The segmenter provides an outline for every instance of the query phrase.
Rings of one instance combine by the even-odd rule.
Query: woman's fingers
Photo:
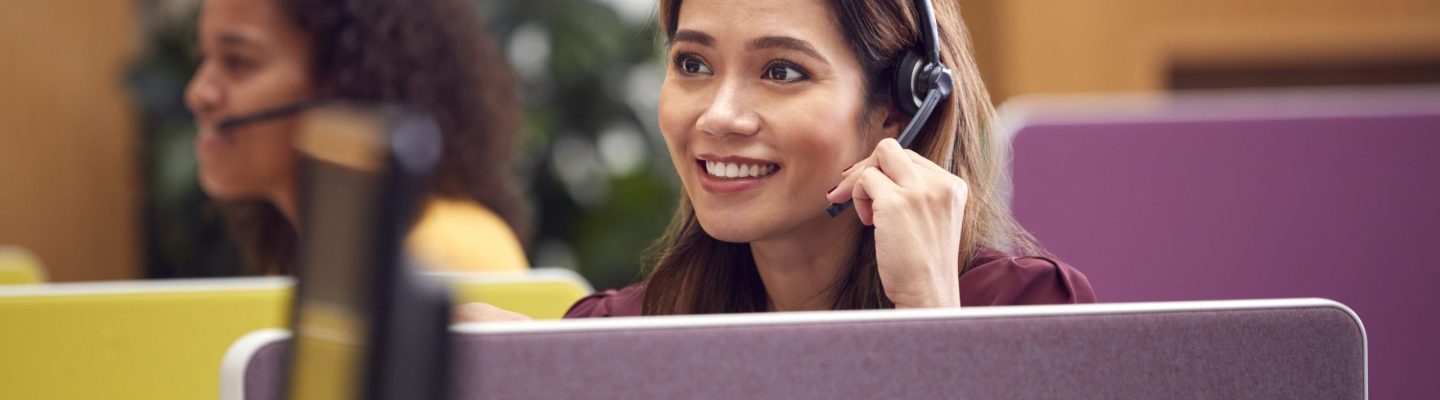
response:
[[[958,289],[960,228],[963,223],[968,187],[960,177],[915,152],[903,149],[892,140],[885,140],[878,144],[870,156],[858,163],[856,168],[843,174],[841,186],[829,194],[830,200],[837,202],[853,199],[857,215],[863,224],[874,227],[877,267],[887,294],[898,308],[915,307],[960,306]]]
[[[826,195],[827,199],[833,203],[842,203],[850,199],[854,183],[859,176],[859,172],[869,167],[875,166],[876,164],[872,157],[868,157],[854,164],[848,169],[841,174],[841,182],[829,192]]]
[[[896,183],[902,186],[925,180],[922,174],[937,172],[948,174],[947,172],[910,150],[903,149],[895,140],[887,138],[881,141],[870,155],[851,166],[841,174],[841,182],[826,195],[827,199],[833,203],[840,203],[850,200],[855,184],[862,174],[858,173],[868,167],[875,168]]]
[[[901,147],[897,141],[893,139],[887,138],[880,141],[870,158],[875,160],[881,170],[893,181],[901,186],[905,186],[919,179],[920,168],[915,165],[916,161],[910,158],[909,151]]]
[[[902,188],[888,176],[877,169],[867,167],[858,174],[856,183],[852,190],[852,194],[857,212],[863,224],[874,225],[874,216],[877,206],[884,208],[889,204],[893,204],[893,200]]]

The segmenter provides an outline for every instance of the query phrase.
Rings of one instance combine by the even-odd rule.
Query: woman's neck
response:
[[[301,231],[300,222],[298,218],[297,197],[293,184],[291,185],[283,185],[275,190],[270,197],[270,201],[286,219],[297,233]]]
[[[853,212],[849,211],[834,219],[824,215],[780,236],[750,243],[751,250],[758,272],[767,292],[771,311],[829,310],[835,294],[831,291],[838,277],[849,262],[855,251],[855,238],[861,228]]]

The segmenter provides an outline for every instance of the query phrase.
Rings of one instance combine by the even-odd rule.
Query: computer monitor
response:
[[[427,176],[439,160],[441,137],[436,123],[428,117],[395,106],[328,105],[304,113],[295,146],[301,157],[301,245],[291,326],[296,339],[289,365],[285,394],[290,399],[443,399],[447,386],[448,294],[440,284],[423,280],[406,263],[402,246],[421,200]]]

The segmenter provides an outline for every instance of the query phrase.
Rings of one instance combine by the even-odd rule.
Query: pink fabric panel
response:
[[[1330,298],[1350,306],[1364,319],[1371,339],[1371,365],[1375,398],[1440,398],[1440,379],[1434,379],[1440,333],[1440,272],[1432,252],[1440,242],[1440,90],[1366,90],[1349,95],[1282,96],[1277,94],[1176,100],[1160,115],[1133,116],[1090,114],[1087,122],[1037,122],[1014,127],[1014,214],[1048,249],[1083,268],[1103,302],[1131,302],[1308,297]],[[1048,118],[1043,113],[1030,114],[1038,121]]]

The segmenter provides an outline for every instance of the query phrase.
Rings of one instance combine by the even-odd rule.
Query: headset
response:
[[[907,52],[896,67],[894,94],[894,103],[906,114],[914,117],[898,139],[902,147],[908,148],[915,137],[928,121],[930,115],[939,104],[950,96],[952,91],[953,77],[952,71],[941,60],[940,40],[932,0],[916,0],[916,7],[920,15],[920,41],[917,46]]]
[[[920,41],[906,53],[895,67],[894,104],[904,113],[913,117],[897,139],[902,147],[908,149],[929,120],[936,107],[952,95],[953,73],[943,62],[940,55],[940,40],[932,0],[916,0],[915,5],[919,13],[920,33]],[[853,200],[837,204],[832,204],[825,210],[833,219],[853,204]]]
[[[285,104],[256,112],[222,119],[217,125],[217,130],[222,134],[228,134],[234,131],[235,128],[254,123],[277,118],[287,117],[318,106],[328,103],[329,101],[322,99],[308,99]]]

